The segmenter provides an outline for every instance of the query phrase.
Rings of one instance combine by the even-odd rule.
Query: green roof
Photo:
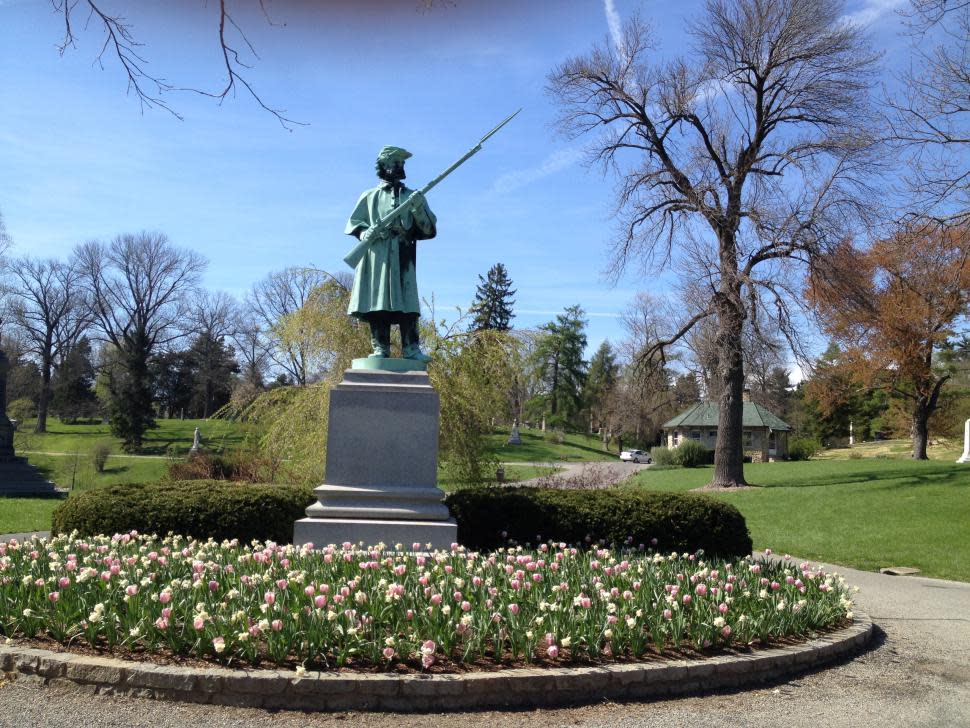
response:
[[[699,427],[703,428],[716,427],[718,423],[718,404],[713,402],[701,402],[663,424],[664,429],[680,427]],[[757,403],[746,401],[743,406],[742,428],[769,428],[776,431],[790,431],[790,426],[775,415]]]

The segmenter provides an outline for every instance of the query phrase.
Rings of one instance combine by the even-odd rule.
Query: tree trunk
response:
[[[913,447],[912,452],[912,458],[919,460],[928,460],[927,448],[928,446],[928,419],[931,414],[926,399],[921,397],[916,400],[912,414],[911,434]]]
[[[721,241],[720,285],[716,300],[717,328],[715,338],[719,392],[719,414],[714,463],[714,475],[711,485],[721,487],[733,487],[744,486],[742,437],[743,433],[743,398],[744,380],[742,334],[745,312],[737,270],[735,242],[725,234]]]
[[[42,364],[42,384],[39,395],[38,406],[38,414],[35,429],[35,433],[45,433],[51,392],[51,363],[46,357]]]

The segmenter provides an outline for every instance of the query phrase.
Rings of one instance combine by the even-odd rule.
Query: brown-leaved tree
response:
[[[842,360],[861,386],[881,389],[908,402],[911,415],[912,458],[927,459],[928,422],[939,403],[941,390],[952,374],[944,367],[938,366],[934,356],[944,344],[960,333],[961,321],[966,327],[970,294],[970,231],[966,228],[941,229],[930,224],[901,230],[891,238],[876,241],[865,250],[857,250],[847,242],[819,263],[821,275],[812,278],[809,293],[824,329],[846,348]]]

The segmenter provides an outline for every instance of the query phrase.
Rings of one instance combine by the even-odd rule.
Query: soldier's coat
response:
[[[356,267],[348,313],[359,317],[372,312],[385,311],[420,314],[420,300],[417,292],[415,241],[433,238],[436,234],[436,218],[424,201],[411,213],[406,213],[393,224],[388,236],[372,243]],[[392,185],[385,183],[362,193],[345,229],[346,234],[353,235],[370,227],[396,207]],[[405,187],[401,190],[397,205],[409,198],[413,191]]]

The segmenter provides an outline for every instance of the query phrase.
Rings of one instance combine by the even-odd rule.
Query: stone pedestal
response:
[[[513,423],[510,436],[507,441],[507,445],[521,445],[522,443],[517,421],[513,421]]]
[[[432,544],[432,548],[446,548],[457,539],[457,526],[442,501],[443,493],[437,486],[439,399],[424,371],[391,372],[378,370],[349,369],[330,395],[326,472],[325,482],[314,490],[319,501],[307,508],[307,517],[295,523],[294,544],[312,543],[317,546],[363,541],[365,545],[402,543],[409,550],[413,543]]]
[[[965,423],[964,448],[962,455],[956,462],[959,463],[970,463],[970,418]]]

